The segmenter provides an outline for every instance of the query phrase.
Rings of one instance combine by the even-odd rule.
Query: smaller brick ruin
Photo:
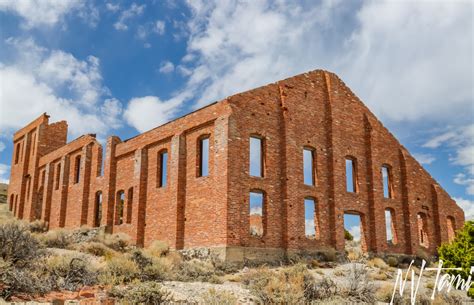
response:
[[[166,241],[173,249],[210,248],[228,261],[280,257],[289,252],[316,251],[324,246],[344,250],[344,214],[360,215],[363,250],[378,253],[416,254],[420,249],[433,255],[441,243],[452,239],[456,230],[463,226],[464,212],[369,110],[334,73],[317,70],[232,96],[127,140],[112,136],[108,138],[104,157],[102,147],[93,134],[85,135],[67,143],[67,123],[63,121],[50,124],[45,113],[13,135],[14,148],[8,197],[9,206],[16,217],[30,221],[41,219],[48,223],[49,229],[103,226],[110,233],[122,232],[128,234],[137,245],[146,246],[156,240]]]

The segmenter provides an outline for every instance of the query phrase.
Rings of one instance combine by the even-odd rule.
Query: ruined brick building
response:
[[[108,138],[103,163],[103,150],[94,135],[83,135],[67,144],[67,123],[63,121],[50,124],[46,113],[15,133],[8,202],[16,217],[28,220],[41,219],[48,223],[50,229],[104,226],[110,232],[123,232],[130,235],[136,244],[146,246],[155,240],[165,240],[174,250],[207,246],[227,260],[238,260],[280,256],[289,251],[310,251],[326,246],[344,250],[344,213],[360,215],[363,249],[367,251],[414,254],[421,248],[433,254],[441,242],[448,241],[463,224],[464,212],[336,75],[325,71],[317,70],[232,96],[127,140],[112,136]]]

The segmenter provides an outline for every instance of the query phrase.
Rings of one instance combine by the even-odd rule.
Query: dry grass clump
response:
[[[380,258],[376,257],[371,259],[367,262],[368,267],[375,267],[383,270],[387,270],[389,266]]]
[[[76,250],[81,252],[90,254],[95,256],[104,257],[107,259],[109,259],[118,254],[113,250],[108,247],[102,243],[98,242],[84,242],[86,243],[81,243],[74,247]]]
[[[168,244],[162,241],[156,240],[151,243],[151,245],[143,250],[144,253],[149,256],[158,257],[166,256],[169,252],[169,248]]]
[[[112,249],[116,251],[122,252],[126,251],[131,242],[130,236],[124,233],[119,233],[109,234],[102,232],[96,237],[96,241],[103,243],[103,244]]]
[[[132,280],[137,278],[139,274],[139,268],[136,263],[132,260],[125,256],[117,256],[111,258],[107,263],[106,267],[103,271],[99,276],[99,281],[104,284],[114,285],[118,285],[131,282]]]
[[[128,287],[124,287],[120,288],[114,287],[109,293],[109,295],[123,301],[120,303],[129,304],[166,304],[170,302],[170,292],[165,289],[162,285],[156,282],[139,282],[133,284]]]
[[[389,256],[387,259],[387,264],[391,267],[398,267],[399,262],[397,258],[393,256]]]
[[[383,281],[388,279],[389,277],[386,272],[385,272],[381,270],[376,270],[378,271],[373,271],[369,273],[369,278],[372,280],[376,280]]]
[[[72,242],[70,238],[71,231],[66,229],[61,228],[59,229],[49,231],[44,234],[37,234],[36,236],[45,247],[52,248],[57,248],[66,249],[71,243]]]
[[[375,293],[375,296],[378,301],[383,302],[389,303],[391,300],[391,299],[393,292],[393,288],[394,290],[393,284],[389,283],[385,283],[377,289]]]
[[[202,302],[203,304],[212,305],[233,305],[238,303],[238,299],[231,293],[227,291],[218,291],[213,288],[212,288],[207,291],[201,295]]]
[[[29,231],[36,233],[43,233],[47,231],[48,227],[48,223],[44,221],[40,220],[36,220],[34,221],[29,223],[28,225]]]
[[[192,260],[182,262],[178,265],[176,277],[177,280],[185,282],[192,281],[206,281],[217,282],[220,281],[216,279],[217,273],[219,273],[215,268],[211,262],[199,260],[200,259],[190,259]]]

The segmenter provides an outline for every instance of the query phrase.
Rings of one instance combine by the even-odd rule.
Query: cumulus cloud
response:
[[[423,146],[434,149],[444,147],[453,152],[453,156],[450,158],[450,162],[455,165],[461,166],[464,170],[463,172],[459,173],[455,176],[454,181],[457,184],[465,186],[467,194],[474,195],[474,124],[469,124],[469,125],[457,127],[450,127],[446,130],[428,140]]]
[[[128,123],[139,131],[143,132],[167,122],[174,116],[177,109],[177,100],[172,100],[164,102],[155,96],[146,96],[144,97],[137,97],[130,100],[124,113],[124,117]]]
[[[413,155],[416,160],[422,164],[427,165],[432,164],[436,159],[433,155],[429,154],[421,153],[414,153]]]
[[[87,5],[88,0],[70,0],[66,1],[56,0],[29,0],[25,1],[11,0],[2,0],[0,3],[0,10],[5,11],[12,12],[21,17],[24,21],[23,27],[30,28],[42,26],[52,26],[58,23],[68,14],[72,12],[77,12],[79,17],[81,17],[88,21],[91,25],[95,25],[99,17],[98,12],[92,5]]]
[[[464,211],[466,220],[474,220],[474,201],[472,200],[465,199],[461,198],[454,198],[454,199],[457,203]]]
[[[132,3],[132,5],[127,9],[121,12],[121,13],[117,22],[115,23],[114,24],[114,29],[123,31],[128,29],[128,24],[127,26],[126,22],[133,18],[142,14],[146,5],[137,5],[136,3]]]
[[[360,227],[361,226],[357,225],[349,228],[349,232],[354,238],[354,240],[359,241],[360,241],[361,236]]]
[[[161,63],[159,70],[160,73],[167,74],[173,72],[175,68],[173,63],[169,61],[164,61],[166,62]]]
[[[107,3],[106,4],[106,8],[107,10],[112,12],[116,12],[120,9],[120,5],[118,4],[114,4],[109,2]]]
[[[165,32],[165,22],[160,20],[157,20],[154,24],[154,29],[153,27],[154,32],[155,32],[159,35],[163,35]]]
[[[96,57],[90,56],[85,60],[76,59],[73,55],[60,50],[51,50],[37,46],[32,39],[22,40],[15,40],[10,39],[9,44],[17,53],[17,58],[7,65],[0,66],[0,78],[2,82],[0,89],[0,130],[4,136],[23,126],[44,112],[48,112],[54,120],[68,120],[70,134],[75,136],[90,132],[102,134],[119,125],[119,117],[121,113],[121,104],[116,100],[111,99],[104,101],[103,98],[109,96],[109,91],[102,83],[102,78],[100,72],[100,62]]]

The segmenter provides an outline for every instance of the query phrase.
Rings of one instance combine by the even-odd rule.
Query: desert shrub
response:
[[[171,261],[163,257],[148,256],[141,250],[137,249],[132,252],[131,256],[131,260],[135,262],[140,272],[140,278],[144,281],[162,281],[169,278],[171,273],[172,265]]]
[[[29,223],[28,225],[28,229],[32,232],[39,233],[43,233],[47,231],[48,224],[47,223],[47,222],[40,220],[36,220],[34,221]]]
[[[385,283],[376,290],[375,295],[376,299],[381,302],[389,303],[391,300],[393,292],[394,286],[393,288],[393,284],[387,283]]]
[[[376,257],[368,261],[367,264],[370,267],[375,267],[384,270],[388,269],[388,265],[380,258]]]
[[[120,299],[126,304],[156,304],[169,303],[170,299],[170,292],[163,288],[159,283],[153,282],[139,282],[135,283],[129,287],[123,288],[113,288],[109,293],[110,296]]]
[[[98,242],[85,242],[87,243],[82,243],[77,247],[77,251],[78,250],[85,253],[91,254],[95,256],[107,257],[111,258],[114,255],[115,251],[109,248],[103,244]]]
[[[260,268],[246,275],[244,281],[248,286],[252,294],[263,304],[293,304],[305,302],[305,277],[310,276],[305,265],[295,265],[295,266],[278,271],[272,271],[266,268]]]
[[[86,260],[82,256],[72,255],[62,255],[58,256],[49,257],[46,263],[48,268],[49,273],[56,289],[64,289],[72,291],[76,290],[76,289],[86,285],[92,285],[97,283],[97,273]]]
[[[27,228],[17,223],[7,223],[0,226],[0,256],[4,261],[9,262],[16,266],[22,266],[27,264],[40,255],[40,249],[38,241],[31,235]]]
[[[212,305],[230,305],[237,304],[238,300],[233,294],[227,291],[218,291],[213,288],[211,288],[206,292],[201,295],[202,302],[203,304]]]
[[[352,236],[352,234],[348,231],[345,229],[344,230],[344,239],[346,240],[350,240],[350,241],[354,240],[354,236]]]
[[[216,272],[215,268],[210,262],[204,261],[197,259],[192,259],[188,261],[183,261],[178,267],[177,280],[182,281],[208,281]]]
[[[0,277],[0,298],[7,300],[13,295],[18,293],[33,294],[44,294],[52,289],[51,281],[49,279],[29,268],[18,268],[8,263],[3,262],[0,267],[1,268]]]
[[[58,229],[50,231],[49,231],[44,234],[38,235],[38,238],[39,236],[41,242],[47,247],[52,248],[59,248],[64,249],[68,247],[71,243],[71,241],[69,237],[70,231],[69,231],[65,229]]]
[[[304,292],[306,301],[311,301],[326,300],[337,295],[339,291],[337,284],[328,277],[324,277],[320,280],[316,281],[312,276],[306,274],[304,281]]]
[[[97,241],[102,243],[108,247],[114,250],[121,252],[125,252],[127,248],[130,244],[130,236],[124,233],[113,233],[115,234],[100,233],[96,238]]]
[[[169,248],[168,244],[162,241],[156,240],[152,242],[150,246],[143,250],[146,254],[146,255],[150,256],[159,257],[164,256],[169,253]]]
[[[466,221],[462,229],[458,231],[454,239],[451,243],[443,243],[438,250],[439,257],[443,262],[443,268],[462,268],[462,270],[447,270],[448,273],[455,276],[460,275],[465,281],[469,277],[471,266],[474,266],[474,221]],[[469,295],[474,298],[474,288],[470,289]]]
[[[335,262],[337,259],[337,252],[334,248],[330,247],[324,247],[318,250],[318,255],[320,259],[320,260],[328,262]]]
[[[397,258],[393,256],[389,256],[386,260],[387,264],[391,267],[397,267],[399,263]]]
[[[346,278],[346,293],[348,297],[355,301],[362,302],[371,303],[373,302],[374,288],[370,282],[368,276],[368,271],[367,267],[363,264],[353,263],[351,266],[350,272]]]
[[[429,254],[424,250],[420,248],[419,247],[416,251],[415,259],[414,260],[414,264],[415,266],[420,267],[422,266],[422,262],[423,260],[427,262],[428,266],[432,260]]]
[[[125,256],[117,256],[111,258],[107,263],[106,267],[99,276],[100,283],[108,284],[117,285],[130,282],[131,280],[136,279],[139,275],[140,270],[135,262]]]

